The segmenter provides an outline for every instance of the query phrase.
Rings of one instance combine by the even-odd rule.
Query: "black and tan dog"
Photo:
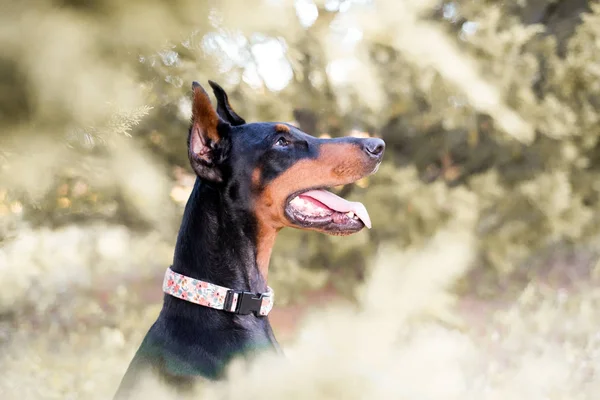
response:
[[[374,138],[361,139],[357,138],[320,139],[311,136],[290,125],[282,123],[247,123],[232,110],[224,89],[210,81],[218,102],[216,110],[212,106],[208,95],[198,83],[193,82],[193,115],[188,137],[189,160],[197,178],[184,213],[176,245],[173,264],[168,270],[164,282],[164,305],[157,320],[150,329],[130,365],[117,392],[116,398],[127,398],[135,389],[142,375],[151,372],[178,390],[187,390],[197,378],[219,379],[231,358],[241,354],[248,356],[262,350],[280,350],[271,328],[267,315],[273,303],[273,293],[267,285],[268,264],[277,232],[284,227],[308,229],[334,235],[348,235],[370,226],[368,213],[362,204],[349,202],[324,189],[351,183],[375,172],[380,164],[386,146],[382,140]]]

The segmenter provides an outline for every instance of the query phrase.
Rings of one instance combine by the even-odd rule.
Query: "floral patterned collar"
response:
[[[165,275],[163,283],[163,291],[167,294],[200,305],[216,309],[243,315],[253,313],[258,316],[267,316],[273,307],[274,299],[274,291],[269,286],[266,293],[254,293],[234,290],[188,277],[175,272],[168,268]]]

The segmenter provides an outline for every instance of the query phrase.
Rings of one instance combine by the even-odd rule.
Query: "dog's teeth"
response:
[[[355,216],[355,214],[351,211],[345,214],[350,218],[354,218]]]

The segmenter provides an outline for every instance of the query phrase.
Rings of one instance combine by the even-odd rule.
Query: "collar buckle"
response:
[[[229,290],[226,296],[224,304],[224,309],[229,310],[235,314],[246,315],[253,313],[257,316],[260,316],[263,299],[265,297],[265,293],[257,293]],[[237,294],[237,304],[233,304],[235,294]]]

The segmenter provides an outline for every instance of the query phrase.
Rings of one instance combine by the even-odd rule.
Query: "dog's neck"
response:
[[[239,210],[234,210],[234,206],[221,190],[210,186],[197,179],[185,209],[175,249],[174,259],[171,269],[180,274],[231,289],[265,293],[268,286],[260,273],[256,262],[255,225],[252,219]],[[206,376],[217,376],[230,358],[239,353],[268,348],[280,350],[267,317],[260,317],[253,314],[241,315],[200,305],[165,294],[163,307],[157,325],[169,333],[169,343],[178,343],[179,347],[161,344],[162,351],[172,355],[161,354],[164,358],[178,366],[172,359],[183,359],[194,368],[189,374],[200,374]],[[212,347],[197,346],[197,343],[214,343],[220,341],[220,346]],[[169,374],[180,374],[171,364],[165,367]],[[180,346],[183,342],[190,346]]]
[[[151,329],[139,351],[139,358],[147,359],[165,375],[187,379],[198,375],[214,378],[220,377],[230,359],[241,354],[250,356],[258,351],[270,349],[280,352],[280,348],[275,338],[268,318],[252,314],[242,315],[207,307],[165,294],[163,306],[158,319]],[[255,223],[242,212],[233,208],[231,201],[219,190],[197,180],[186,206],[176,245],[172,270],[183,275],[232,289],[256,292],[267,292],[267,286],[258,269],[256,260]]]
[[[224,195],[224,191],[196,179],[194,187],[186,206],[176,244],[172,269],[180,274],[236,290],[242,290],[254,292],[264,292],[268,289],[266,281],[259,270],[257,259],[257,228],[252,216],[235,209],[235,204]]]

